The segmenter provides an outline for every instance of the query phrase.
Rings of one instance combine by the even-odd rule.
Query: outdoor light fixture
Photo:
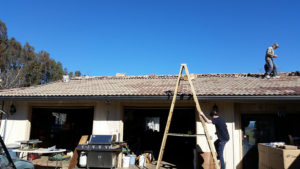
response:
[[[16,113],[16,108],[13,103],[12,105],[11,103],[10,110],[10,114],[12,114]]]
[[[111,100],[107,99],[105,100],[105,104],[110,104],[111,102]]]

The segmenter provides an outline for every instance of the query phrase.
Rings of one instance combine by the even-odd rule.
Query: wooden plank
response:
[[[165,148],[165,146],[167,139],[167,135],[169,131],[169,129],[171,122],[172,117],[175,105],[177,95],[178,91],[178,87],[180,82],[181,74],[182,74],[183,66],[181,65],[177,81],[171,105],[168,117],[165,129],[162,142],[159,155],[156,167],[156,169],[159,169],[161,164],[162,159]]]
[[[203,135],[206,135],[204,134],[188,134],[174,133],[169,133],[166,135],[171,136],[185,137],[195,137]]]
[[[80,144],[87,144],[88,136],[89,135],[83,135],[80,140],[79,143]]]
[[[122,151],[118,153],[117,156],[117,168],[122,168],[122,162],[123,152]]]
[[[73,154],[73,155],[70,161],[68,169],[72,169],[75,168],[76,164],[78,163],[78,159],[79,155],[76,147]],[[88,135],[83,135],[80,140],[78,144],[86,144],[88,139]]]
[[[210,139],[209,133],[208,133],[205,121],[204,120],[200,113],[201,112],[202,112],[198,99],[196,94],[195,89],[191,80],[189,72],[186,64],[184,64],[183,67],[185,68],[185,72],[187,75],[189,83],[191,87],[191,90],[193,95],[194,103],[195,101],[197,111],[201,122],[205,133],[206,138],[210,148],[212,156],[213,156],[213,159],[215,164],[215,168],[217,169],[221,168],[220,167],[217,162],[217,158],[215,152],[214,154],[215,150],[215,149]]]

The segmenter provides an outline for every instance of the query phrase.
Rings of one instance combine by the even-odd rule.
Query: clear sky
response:
[[[80,70],[82,74],[92,76],[113,75],[124,72],[129,75],[166,74],[178,74],[181,63],[187,63],[191,73],[253,73],[264,72],[263,66],[266,48],[276,42],[281,46],[274,52],[280,56],[275,60],[280,72],[300,71],[300,0],[253,0],[249,1],[241,0],[232,1],[228,0],[146,0],[37,0],[22,1],[10,0],[1,2],[0,19],[7,25],[9,38],[14,37],[23,45],[28,42],[36,48],[36,52],[44,50],[50,53],[50,57],[60,62],[70,71]]]

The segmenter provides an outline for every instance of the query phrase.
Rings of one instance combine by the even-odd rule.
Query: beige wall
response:
[[[121,109],[120,102],[116,101],[111,101],[107,102],[103,101],[98,101],[96,104],[95,108],[93,125],[93,129],[92,133],[96,135],[107,134],[115,134],[120,133],[120,140],[122,140],[123,123],[121,119],[122,110]]]
[[[0,127],[1,135],[3,137],[5,132],[5,138],[4,140],[6,144],[15,143],[17,142],[15,141],[27,140],[29,139],[30,125],[30,123],[28,113],[28,103],[26,102],[14,102],[14,104],[16,108],[16,113],[12,114],[9,113],[9,109],[12,102],[5,102],[4,105],[4,111],[8,113],[8,115],[7,120],[2,119],[1,124],[1,129]],[[5,124],[6,122],[6,129],[4,132]]]

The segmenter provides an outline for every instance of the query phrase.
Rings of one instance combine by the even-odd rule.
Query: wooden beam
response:
[[[196,105],[197,112],[203,127],[207,141],[211,151],[215,165],[215,168],[217,169],[221,168],[220,167],[217,162],[217,158],[216,156],[215,149],[210,139],[209,132],[208,134],[206,123],[203,118],[200,112],[202,112],[198,99],[196,93],[195,89],[191,80],[189,72],[186,64],[184,64],[183,67],[185,68],[185,72],[187,75],[189,83],[191,87],[191,89],[193,96],[194,101]]]
[[[179,73],[177,80],[175,89],[174,94],[171,105],[167,121],[164,133],[162,142],[158,159],[156,167],[156,169],[159,169],[161,164],[162,159],[165,148],[165,146],[167,139],[167,135],[169,131],[170,126],[173,113],[176,101],[176,97],[178,92],[178,89],[182,72],[183,68],[183,66],[181,65]]]
[[[74,169],[77,163],[78,163],[78,159],[79,155],[76,147],[73,154],[73,155],[70,161],[68,169]],[[86,144],[88,139],[88,135],[83,135],[80,140],[78,144]]]
[[[188,134],[174,133],[169,133],[166,135],[171,136],[185,137],[195,137],[203,135],[206,135],[204,134]]]

